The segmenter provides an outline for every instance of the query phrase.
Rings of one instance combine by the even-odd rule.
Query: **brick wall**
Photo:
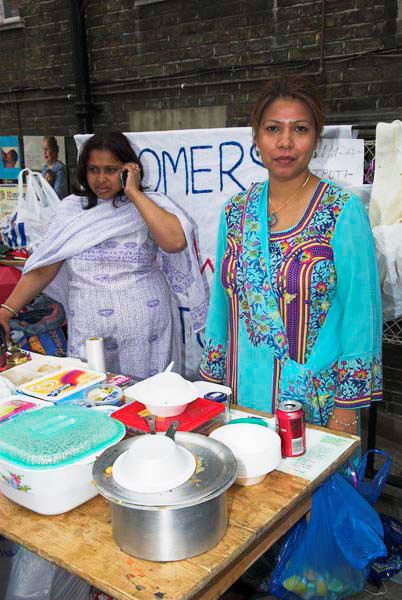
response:
[[[402,42],[400,0],[373,0],[368,9],[366,0],[204,0],[168,0],[144,4],[129,0],[85,0],[84,4],[87,27],[91,86],[95,110],[95,128],[128,128],[129,113],[137,110],[227,105],[227,126],[248,124],[250,108],[261,83],[273,74],[288,71],[309,74],[316,79],[326,100],[331,122],[365,118],[374,124],[380,117],[395,118],[402,104],[401,57],[394,49]],[[20,29],[0,29],[0,117],[1,129],[8,133],[39,134],[47,132],[70,134],[78,129],[79,121],[74,112],[74,73],[70,21],[70,0],[20,0],[21,12],[25,26]]]
[[[0,28],[0,128],[2,133],[26,135],[40,135],[49,132],[60,135],[75,132],[76,124],[71,108],[71,103],[67,99],[68,93],[73,91],[74,80],[72,70],[68,3],[63,0],[25,0],[20,2],[20,12],[24,22],[24,28]]]

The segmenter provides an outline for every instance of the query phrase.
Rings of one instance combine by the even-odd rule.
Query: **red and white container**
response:
[[[305,426],[304,413],[301,402],[291,401],[285,401],[280,403],[276,411],[276,415],[277,431],[281,439],[282,457],[295,457],[303,455],[306,451],[305,432]]]

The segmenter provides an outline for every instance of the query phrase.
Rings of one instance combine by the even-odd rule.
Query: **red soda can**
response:
[[[280,403],[276,411],[276,415],[277,431],[281,439],[282,457],[295,457],[300,456],[305,453],[306,449],[305,438],[305,432],[304,411],[300,402],[289,400]]]

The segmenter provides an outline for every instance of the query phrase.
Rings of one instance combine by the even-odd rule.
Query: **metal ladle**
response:
[[[144,418],[149,426],[151,435],[155,435],[156,434],[155,415],[147,415],[149,416],[145,416]]]
[[[173,440],[174,440],[177,429],[179,425],[179,421],[178,420],[174,420],[169,426],[165,434],[166,436]]]

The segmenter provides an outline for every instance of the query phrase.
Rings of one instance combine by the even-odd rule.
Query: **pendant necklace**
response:
[[[268,210],[269,215],[268,220],[270,222],[271,226],[275,226],[279,221],[278,212],[283,208],[301,192],[306,186],[310,178],[311,174],[309,172],[302,185],[297,189],[295,193],[290,196],[280,207],[269,212],[269,207]],[[269,205],[271,205],[271,198],[269,195]]]

